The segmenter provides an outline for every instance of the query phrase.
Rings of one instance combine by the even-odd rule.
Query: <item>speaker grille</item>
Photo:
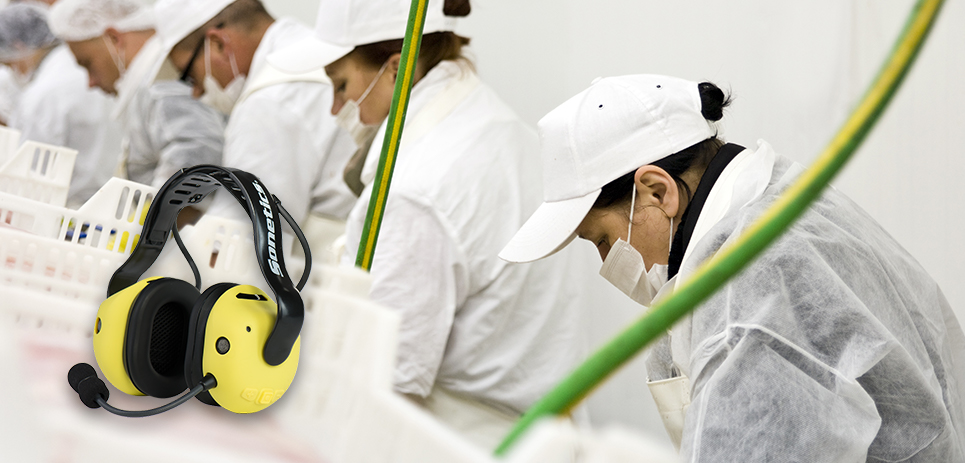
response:
[[[161,307],[156,314],[152,323],[150,343],[150,363],[156,372],[164,376],[173,376],[183,374],[184,359],[186,348],[186,338],[187,332],[186,315],[179,305],[172,303]]]

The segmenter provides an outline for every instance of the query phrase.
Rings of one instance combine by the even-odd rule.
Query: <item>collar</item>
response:
[[[411,90],[403,133],[403,138],[400,142],[400,151],[433,127],[440,121],[434,119],[427,124],[423,124],[423,113],[442,111],[446,114],[438,114],[443,117],[453,109],[445,106],[462,102],[468,94],[478,83],[478,79],[472,69],[456,61],[444,60],[431,69],[415,84]],[[368,151],[361,176],[362,183],[367,186],[374,180],[380,158],[386,130],[388,117],[382,123]]]
[[[149,81],[147,77],[153,69],[155,63],[162,59],[163,45],[157,35],[152,35],[143,45],[131,61],[124,73],[115,84],[117,93],[116,102],[111,114],[112,120],[121,120],[124,113],[137,92],[142,89],[149,88],[153,83],[153,79]]]
[[[312,30],[292,19],[286,18],[279,18],[270,25],[265,32],[253,55],[247,76],[254,76],[258,74],[267,62],[267,56],[272,53],[288,46],[312,34]]]
[[[740,153],[746,149],[742,146],[728,143],[721,147],[709,164],[703,175],[693,196],[683,216],[674,237],[670,252],[668,266],[668,278],[672,278],[677,275],[684,256],[693,235],[695,227],[701,212],[714,186],[721,174],[732,160]]]

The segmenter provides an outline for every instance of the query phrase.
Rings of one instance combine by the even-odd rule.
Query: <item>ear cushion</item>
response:
[[[162,398],[172,397],[183,391],[185,387],[182,374],[185,349],[187,342],[188,323],[193,305],[200,295],[194,286],[182,280],[170,278],[161,278],[150,282],[137,296],[132,304],[125,335],[124,352],[124,365],[132,382],[138,390],[150,396]]]
[[[204,376],[203,365],[203,352],[205,329],[208,316],[221,295],[233,287],[238,285],[232,283],[218,283],[206,289],[196,301],[192,310],[187,332],[188,339],[184,360],[183,380],[190,389],[201,382]],[[206,391],[196,395],[197,399],[204,403],[217,406],[219,404],[211,397],[210,392]]]

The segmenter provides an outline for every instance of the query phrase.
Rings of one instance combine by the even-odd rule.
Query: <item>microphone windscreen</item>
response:
[[[97,402],[97,398],[100,397],[106,402],[109,397],[109,391],[104,382],[94,375],[83,379],[78,383],[78,391],[80,398],[84,404],[90,408],[97,408],[101,406]]]
[[[79,392],[78,386],[81,381],[89,377],[96,377],[96,372],[92,366],[86,363],[79,363],[70,368],[68,375],[68,382],[75,392]]]

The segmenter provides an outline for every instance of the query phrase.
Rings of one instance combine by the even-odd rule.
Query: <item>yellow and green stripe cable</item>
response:
[[[399,68],[377,172],[375,178],[355,264],[369,272],[371,267],[385,208],[400,142],[408,104],[415,73],[425,21],[428,0],[412,0],[401,55]]]
[[[647,314],[603,346],[525,413],[495,451],[496,455],[504,455],[535,421],[545,416],[566,414],[603,381],[655,339],[662,335],[677,321],[693,310],[751,262],[800,217],[846,163],[873,127],[905,77],[938,15],[944,0],[919,0],[915,5],[901,35],[884,65],[857,107],[813,165],[783,194],[779,200],[734,243],[706,262],[670,296],[655,304]]]

